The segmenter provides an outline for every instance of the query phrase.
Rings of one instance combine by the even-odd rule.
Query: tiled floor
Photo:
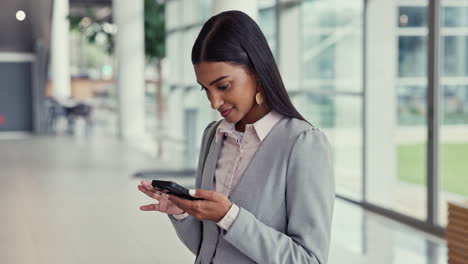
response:
[[[131,174],[142,169],[161,168],[160,164],[147,156],[110,138],[81,139],[42,137],[32,137],[24,139],[0,140],[0,263],[17,264],[38,263],[42,264],[105,263],[193,263],[194,257],[179,241],[166,216],[152,212],[142,212],[137,208],[141,205],[152,203],[151,199],[140,193],[136,187],[140,179],[134,178]],[[419,264],[446,263],[446,243],[379,216],[366,212],[344,201],[336,200],[332,245],[329,263],[404,263]],[[178,183],[191,186],[192,178],[177,178]]]

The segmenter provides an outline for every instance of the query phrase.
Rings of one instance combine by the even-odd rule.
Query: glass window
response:
[[[323,95],[307,92],[292,97],[293,102],[297,106],[300,113],[311,123],[325,132],[331,144],[335,169],[336,189],[336,193],[358,200],[362,199],[362,159],[363,155],[362,132],[362,96],[333,95]]]
[[[335,165],[336,189],[338,194],[357,200],[362,200],[362,180],[363,170],[362,165],[363,149],[362,136],[363,132],[362,121],[363,112],[362,83],[363,55],[362,29],[363,19],[363,2],[355,0],[327,0],[325,1],[303,1],[302,6],[302,44],[303,48],[302,73],[304,94],[295,97],[300,111],[311,123],[325,131],[332,145]]]
[[[165,5],[165,9],[166,19],[165,23],[166,27],[167,30],[171,30],[176,28],[180,26],[181,22],[178,18],[178,14],[180,14],[181,8],[181,2],[177,1],[168,1]]]
[[[446,85],[442,86],[443,95],[442,98],[442,125],[464,125],[468,124],[468,84],[463,85]]]
[[[397,91],[398,97],[398,125],[401,126],[424,126],[426,122],[426,96],[427,86],[419,85],[402,85],[398,87]]]
[[[277,35],[276,30],[276,25],[277,21],[274,8],[265,8],[267,9],[263,9],[259,10],[259,25],[261,28],[266,38],[272,52],[276,57],[276,39]]]
[[[427,67],[427,37],[423,36],[400,36],[398,39],[398,73],[399,77],[420,77],[426,75]]]
[[[468,7],[466,6],[452,6],[448,7],[443,7],[442,10],[442,26],[447,27],[468,27]],[[463,0],[459,3],[462,4]]]
[[[406,6],[403,6],[399,7],[399,14],[398,25],[401,27],[426,27],[427,25],[427,8],[423,7]]]
[[[302,6],[303,10],[303,77],[305,89],[322,89],[330,91],[345,91],[362,92],[362,67],[363,69],[362,54],[363,45],[362,38],[362,24],[363,6],[361,1],[328,0],[330,1],[305,1]]]
[[[468,57],[467,59],[468,51],[468,35],[465,31],[465,36],[446,36],[442,37],[443,49],[441,52],[443,53],[443,63],[442,72],[443,76],[460,76],[458,77],[468,76]]]
[[[304,70],[305,78],[310,80],[317,79],[336,79],[335,59],[336,49],[335,43],[331,43],[322,49],[319,54],[317,54],[314,56],[307,56],[307,58],[304,62]],[[307,47],[319,47],[327,38],[327,36],[304,36],[304,45]],[[333,86],[332,89],[326,89],[329,90],[334,90]]]
[[[199,2],[200,13],[201,15],[200,21],[204,21],[203,22],[209,19],[212,14],[211,5],[211,0],[198,0]]]
[[[276,0],[257,0],[257,4],[259,9],[262,9],[274,7],[275,3],[276,5]]]
[[[411,6],[404,1],[374,0],[372,5],[368,5],[367,36],[367,51],[368,55],[366,97],[366,197],[368,202],[424,221],[427,216],[427,186],[426,182],[427,150],[427,105],[426,101],[427,87],[427,6]]]
[[[441,43],[442,45],[440,55],[441,74],[440,85],[441,92],[440,105],[440,121],[441,125],[439,142],[440,154],[440,180],[439,209],[438,222],[444,227],[447,223],[447,203],[451,201],[455,202],[468,200],[468,162],[468,109],[468,33],[466,29],[468,26],[468,0],[453,1],[441,0],[442,8],[441,20],[444,27],[441,32]]]

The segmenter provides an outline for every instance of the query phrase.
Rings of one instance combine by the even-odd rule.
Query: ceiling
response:
[[[95,6],[111,6],[112,4],[112,0],[70,0],[70,6],[77,6],[81,5],[97,7]]]
[[[42,41],[45,47],[49,47],[50,42],[51,24],[52,18],[53,0],[0,0],[0,52],[34,52],[34,46],[37,41]],[[70,9],[105,6],[112,6],[112,0],[70,0]],[[16,20],[16,11],[23,10],[26,14],[26,19],[22,21]]]
[[[0,6],[0,52],[33,52],[35,44],[37,40],[43,41],[45,45],[48,45],[50,41],[50,29],[52,10],[52,4],[53,0],[2,0]],[[19,10],[23,10],[26,14],[25,20],[19,22],[16,18],[16,12]]]

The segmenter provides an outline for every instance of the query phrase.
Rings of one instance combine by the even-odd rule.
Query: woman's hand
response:
[[[139,190],[144,193],[148,196],[159,201],[159,204],[151,204],[142,206],[139,208],[143,211],[161,211],[159,212],[175,215],[184,213],[184,210],[181,209],[176,205],[168,199],[168,195],[157,190],[153,187],[150,181],[146,180],[142,180],[140,185],[138,187]]]
[[[168,195],[168,199],[180,208],[191,215],[200,220],[210,220],[215,222],[219,222],[227,213],[232,206],[232,202],[223,194],[218,192],[198,189],[196,190],[190,190],[196,192],[194,194],[190,193],[193,197],[205,199],[203,200],[191,200],[179,198],[173,195]]]

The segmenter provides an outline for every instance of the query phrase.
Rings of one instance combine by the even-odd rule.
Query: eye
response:
[[[206,92],[207,89],[203,86],[202,85],[200,90],[202,91],[205,90]]]
[[[229,86],[227,83],[227,85],[221,86],[218,87],[219,90],[224,90],[230,87]]]

